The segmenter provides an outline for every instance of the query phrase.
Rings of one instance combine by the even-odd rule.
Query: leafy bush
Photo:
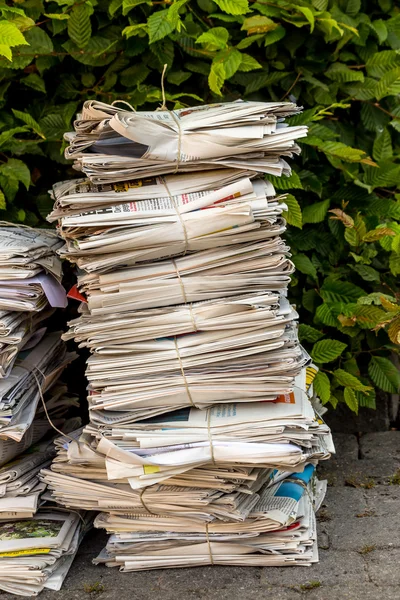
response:
[[[62,156],[62,135],[84,99],[95,98],[109,102],[120,98],[137,108],[154,107],[161,102],[160,76],[165,62],[168,107],[240,98],[263,100],[294,99],[305,106],[305,111],[291,122],[310,124],[310,137],[302,141],[303,153],[290,178],[272,179],[277,189],[288,193],[288,235],[297,271],[290,290],[301,316],[300,337],[321,369],[314,383],[324,403],[345,402],[355,412],[359,406],[375,407],[375,386],[389,393],[398,391],[400,378],[392,362],[400,340],[400,310],[396,280],[400,272],[400,174],[399,151],[400,121],[400,8],[391,0],[316,0],[292,2],[280,0],[156,0],[50,0],[18,0],[0,3],[1,114],[0,119],[0,206],[2,218],[36,225],[50,207],[46,188],[71,170]]]

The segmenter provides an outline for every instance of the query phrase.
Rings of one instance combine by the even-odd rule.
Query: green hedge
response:
[[[345,402],[355,412],[359,406],[375,407],[375,387],[390,393],[398,390],[400,377],[390,358],[398,352],[400,336],[400,309],[396,279],[400,273],[400,174],[399,151],[400,129],[400,8],[390,0],[312,0],[304,2],[229,0],[146,0],[18,1],[0,4],[1,113],[0,118],[0,218],[36,225],[49,209],[48,185],[72,172],[62,155],[62,135],[84,99],[93,98],[109,102],[122,98],[136,108],[154,108],[161,102],[160,73],[167,62],[166,84],[168,107],[241,98],[260,100],[294,99],[306,109],[291,122],[310,124],[309,138],[302,140],[302,157],[294,161],[292,177],[272,180],[277,189],[288,193],[288,237],[297,271],[291,286],[291,295],[301,315],[300,337],[321,369],[314,383],[324,403]]]

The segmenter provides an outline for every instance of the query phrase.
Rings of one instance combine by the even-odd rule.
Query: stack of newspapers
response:
[[[46,331],[44,322],[54,311],[56,307],[65,307],[67,302],[65,291],[61,284],[62,271],[61,262],[56,253],[61,244],[53,232],[19,227],[0,227],[0,379],[6,377],[10,372],[20,350],[33,347]]]
[[[59,591],[77,552],[80,543],[91,522],[90,516],[86,513],[70,512],[53,508],[39,510],[32,518],[0,523],[0,590],[24,596],[35,596],[45,588]]]
[[[283,157],[299,153],[295,140],[306,135],[306,127],[288,127],[283,118],[300,112],[292,102],[237,102],[168,111],[135,112],[96,102],[86,102],[68,138],[66,154],[88,178],[63,182],[53,186],[54,210],[49,216],[65,243],[58,253],[78,267],[77,287],[70,294],[81,300],[79,317],[70,322],[64,339],[72,339],[92,353],[87,362],[89,425],[56,440],[57,458],[41,474],[55,501],[68,508],[101,511],[94,522],[112,535],[96,562],[119,567],[122,571],[215,564],[232,565],[310,565],[318,559],[314,513],[323,499],[326,485],[316,479],[315,466],[334,451],[330,431],[314,409],[311,360],[297,340],[297,314],[286,298],[293,266],[287,245],[283,242],[285,198],[278,195],[264,174],[287,175],[291,171]]]
[[[66,293],[61,284],[61,262],[55,251],[62,245],[53,232],[17,227],[0,227],[0,234],[0,454],[0,589],[24,595],[34,595],[44,587],[47,581],[54,590],[62,582],[67,565],[77,548],[78,532],[82,530],[80,518],[64,512],[49,515],[49,535],[44,535],[49,510],[46,506],[46,486],[39,476],[40,470],[49,466],[56,453],[54,445],[54,427],[63,431],[74,429],[80,425],[80,418],[70,416],[70,409],[79,407],[78,398],[68,393],[67,387],[59,379],[66,366],[76,357],[75,353],[68,352],[59,332],[48,332],[46,319],[59,307],[66,307]]]

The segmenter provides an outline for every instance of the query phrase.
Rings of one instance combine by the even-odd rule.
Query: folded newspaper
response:
[[[93,186],[85,182],[76,184],[71,196],[88,196],[88,201],[95,196],[99,204],[83,212],[69,214],[69,207],[63,208],[59,217],[59,230],[66,243],[66,247],[60,250],[60,255],[89,270],[88,260],[91,264],[107,254],[109,267],[160,259],[191,252],[246,242],[252,242],[278,236],[284,231],[284,222],[280,217],[282,211],[287,209],[283,197],[274,198],[274,189],[268,182],[258,179],[243,178],[230,185],[221,185],[216,172],[212,170],[213,178],[209,177],[199,181],[196,189],[193,175],[169,176],[169,184],[162,178],[156,178],[157,185],[150,185],[148,180],[135,189],[137,200],[121,203],[121,195],[131,196],[129,187],[126,192],[112,195],[105,190],[104,195],[109,197],[108,203],[102,198],[104,186]],[[59,197],[53,214],[59,215],[60,211],[57,206],[64,194],[55,190],[54,195]],[[71,183],[65,182],[63,187],[67,196],[71,191]],[[85,191],[94,187],[101,188],[97,194]],[[156,188],[156,198],[148,197],[152,190]],[[195,189],[194,193],[186,193],[189,187]],[[179,193],[170,192],[170,186]],[[50,220],[56,218],[50,214]]]
[[[55,454],[55,448],[52,440],[54,432],[49,422],[48,417],[57,428],[67,432],[77,427],[80,422],[79,417],[70,417],[71,408],[79,408],[79,403],[77,398],[69,394],[65,385],[57,384],[44,396],[48,418],[45,414],[43,406],[39,405],[34,420],[20,442],[9,439],[0,441],[0,520],[32,516],[42,502],[41,497],[46,487],[39,479],[39,473],[41,469],[49,466]]]
[[[76,354],[67,352],[66,345],[61,339],[61,332],[55,332],[46,335],[36,346],[19,354],[18,360],[8,377],[0,381],[0,440],[11,439],[20,442],[32,423],[42,393],[51,388],[67,365],[76,358]]]
[[[234,168],[277,175],[290,174],[290,168],[281,156],[292,156],[300,151],[294,140],[308,135],[306,126],[289,127],[283,122],[283,118],[298,113],[301,109],[291,102],[263,102],[241,101],[178,109],[143,112],[139,111],[130,111],[96,101],[86,101],[75,123],[75,133],[66,133],[65,138],[70,144],[66,151],[66,158],[75,160],[75,168],[82,171],[95,183],[113,182],[182,171],[200,171],[219,168]]]

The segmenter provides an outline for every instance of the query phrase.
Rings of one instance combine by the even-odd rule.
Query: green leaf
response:
[[[355,391],[355,394],[358,401],[360,407],[363,407],[371,409],[376,409],[376,393],[374,389],[372,389],[367,392],[362,392]]]
[[[209,18],[212,18],[220,20],[225,22],[232,23],[242,23],[243,19],[243,17],[239,16],[225,15],[227,14],[219,13],[213,13],[209,15]]]
[[[388,71],[384,74],[376,84],[375,89],[375,94],[377,99],[379,100],[390,95],[396,95],[400,93],[400,67]]]
[[[345,83],[355,81],[364,81],[364,75],[361,70],[350,69],[346,64],[336,62],[332,63],[325,73],[326,76],[334,81]]]
[[[310,223],[318,223],[323,221],[327,213],[330,203],[329,199],[324,201],[316,203],[312,205],[306,206],[303,209],[303,224]]]
[[[396,252],[392,252],[389,258],[389,265],[391,273],[395,276],[400,275],[400,255]]]
[[[277,28],[279,24],[274,22],[268,17],[259,15],[255,15],[245,19],[241,29],[247,31],[248,35],[263,33],[273,30]]]
[[[235,48],[229,48],[229,49],[218,52],[213,60],[213,63],[219,63],[223,64],[226,79],[230,79],[234,75],[238,69],[241,63],[242,57],[241,53]]]
[[[385,22],[381,19],[373,21],[370,25],[370,26],[376,35],[378,39],[381,44],[386,40],[388,35],[388,31]]]
[[[363,392],[366,392],[372,388],[363,384],[358,378],[354,376],[342,369],[336,369],[333,374],[338,383],[344,387]]]
[[[18,191],[19,187],[19,181],[12,173],[8,173],[5,175],[2,174],[2,169],[0,166],[0,185],[8,201],[8,202],[12,203]]]
[[[11,22],[0,20],[0,38],[2,46],[14,47],[22,45],[28,45],[28,42],[24,36],[19,30],[17,26]]]
[[[295,171],[292,171],[290,176],[285,176],[279,177],[271,175],[267,175],[269,180],[276,189],[282,190],[299,189],[303,189],[302,183],[298,175]]]
[[[226,78],[225,70],[223,64],[219,63],[212,63],[210,73],[208,79],[208,83],[211,90],[217,95],[222,96],[221,89],[223,85]]]
[[[123,0],[122,5],[123,9],[122,11],[124,16],[126,16],[132,8],[136,8],[135,7],[145,3],[149,4],[149,0]],[[119,7],[120,6],[118,6],[115,10],[113,6],[114,13]],[[111,5],[109,8],[111,14]],[[113,0],[112,4],[116,0]]]
[[[210,50],[222,49],[226,48],[229,36],[229,33],[227,29],[222,27],[216,27],[210,29],[199,36],[196,41],[196,44],[203,44]]]
[[[400,56],[398,52],[391,50],[383,50],[383,51],[374,53],[373,55],[369,57],[366,63],[366,67],[367,71],[370,76],[379,78],[389,71],[396,68],[396,67],[400,66]]]
[[[380,162],[380,161],[392,158],[393,154],[392,144],[390,135],[387,129],[384,130],[376,136],[373,146],[373,156],[376,161]]]
[[[301,211],[300,206],[296,199],[292,194],[288,194],[284,201],[288,208],[288,210],[282,213],[282,217],[285,218],[288,224],[301,229],[302,227],[302,215]]]
[[[40,126],[37,122],[32,116],[27,113],[15,109],[11,109],[15,117],[23,122],[38,135],[44,139],[45,137],[42,130],[41,130]]]
[[[244,72],[252,71],[256,69],[262,68],[262,66],[258,61],[248,54],[244,53],[241,53],[241,61],[238,70]]]
[[[395,298],[392,296],[378,292],[375,292],[359,298],[358,297],[357,304],[368,305],[374,304],[378,305],[382,305],[382,299],[386,299],[390,302],[396,302]]]
[[[312,3],[313,7],[319,11],[326,11],[328,7],[329,3],[329,0],[312,0]]]
[[[59,21],[62,20],[68,20],[70,17],[70,15],[65,13],[44,13],[44,16],[51,19]],[[122,0],[121,0],[121,4],[122,4]]]
[[[264,46],[269,46],[279,41],[286,36],[286,32],[285,28],[281,25],[279,25],[275,30],[267,32],[267,33],[264,38]]]
[[[392,361],[384,357],[378,356],[372,356],[368,368],[368,372],[371,379],[377,387],[388,393],[398,393],[400,388],[400,375],[399,371]]]
[[[79,51],[78,47],[71,41],[66,42],[63,46],[71,55],[75,60],[83,64],[91,66],[101,66],[109,64],[113,59],[115,55],[115,47],[118,43],[119,40],[112,40],[98,36],[94,36],[90,38],[84,52]]]
[[[144,37],[147,33],[148,35],[148,25],[145,23],[140,23],[142,24],[137,24],[125,27],[122,31],[122,35],[126,37],[128,39],[135,36]],[[138,65],[133,65],[136,66]]]
[[[147,22],[149,35],[149,43],[152,44],[162,39],[171,33],[175,29],[171,23],[168,19],[168,9],[164,9],[154,13],[149,17]]]
[[[345,7],[345,11],[349,16],[354,17],[358,14],[361,8],[361,0],[346,0]]]
[[[377,325],[380,322],[385,319],[385,312],[377,307],[376,306],[372,306],[356,304],[347,311],[346,309],[345,312],[348,316],[353,316],[356,318],[356,322],[359,327],[367,329],[371,329]]]
[[[16,127],[7,130],[1,133],[0,134],[0,148],[6,144],[12,137],[18,133],[24,132],[28,131],[26,127]]]
[[[14,158],[10,158],[7,162],[2,164],[0,167],[0,172],[2,176],[14,178],[21,182],[28,190],[31,181],[30,172],[26,164],[22,161]]]
[[[317,341],[314,345],[311,352],[311,356],[313,360],[317,363],[321,363],[330,362],[334,360],[339,357],[347,346],[347,345],[339,341],[330,339],[325,340]]]
[[[71,40],[76,44],[78,48],[82,48],[86,47],[91,37],[92,31],[90,17],[92,12],[87,4],[75,4],[70,14],[70,17],[68,21],[68,34]]]
[[[315,24],[315,20],[313,12],[310,8],[304,7],[297,5],[296,10],[302,13],[310,24],[310,31],[313,32]]]
[[[326,404],[330,400],[331,394],[331,388],[330,381],[327,375],[323,372],[319,371],[315,377],[313,384],[316,395],[318,396],[323,404]]]
[[[282,79],[288,75],[288,72],[276,71],[269,74],[265,73],[261,75],[255,76],[252,80],[246,87],[245,91],[245,95],[255,92],[265,87],[273,85],[277,83]]]
[[[5,210],[6,208],[6,201],[4,193],[0,189],[0,210]]]
[[[339,327],[340,324],[337,318],[334,314],[332,310],[327,304],[324,303],[318,307],[315,314],[316,319],[314,320],[317,322],[319,321],[325,325],[332,327]]]
[[[324,336],[324,334],[313,327],[304,323],[299,323],[298,333],[300,341],[304,341],[314,343]]]
[[[320,291],[322,297],[326,302],[333,303],[351,303],[356,302],[358,298],[365,295],[364,291],[359,287],[351,283],[332,279],[326,279]]]
[[[356,272],[366,281],[380,281],[380,273],[373,268],[367,265],[359,264],[355,265],[352,265],[352,269]]]
[[[318,278],[317,277],[317,271],[315,267],[309,258],[304,254],[297,254],[292,256],[292,260],[297,270],[304,274],[309,275],[314,279]]]
[[[12,59],[12,52],[10,47],[4,44],[0,44],[0,55],[6,57],[10,62]]]
[[[187,0],[175,0],[173,4],[169,7],[168,12],[168,19],[172,24],[179,31],[182,24],[179,14],[180,9],[189,1]]]
[[[31,88],[41,92],[46,93],[45,83],[42,77],[41,77],[36,73],[30,73],[29,75],[21,80],[21,83]]]
[[[358,414],[358,400],[355,392],[353,389],[346,387],[344,390],[344,398],[345,402],[350,409],[351,410],[357,414]]]
[[[247,13],[249,10],[248,0],[214,0],[214,1],[222,11],[232,15],[241,15]]]
[[[340,142],[328,141],[322,143],[318,145],[319,149],[321,150],[326,154],[340,159],[346,162],[360,162],[365,159],[366,153],[362,150],[356,149],[348,146]]]

